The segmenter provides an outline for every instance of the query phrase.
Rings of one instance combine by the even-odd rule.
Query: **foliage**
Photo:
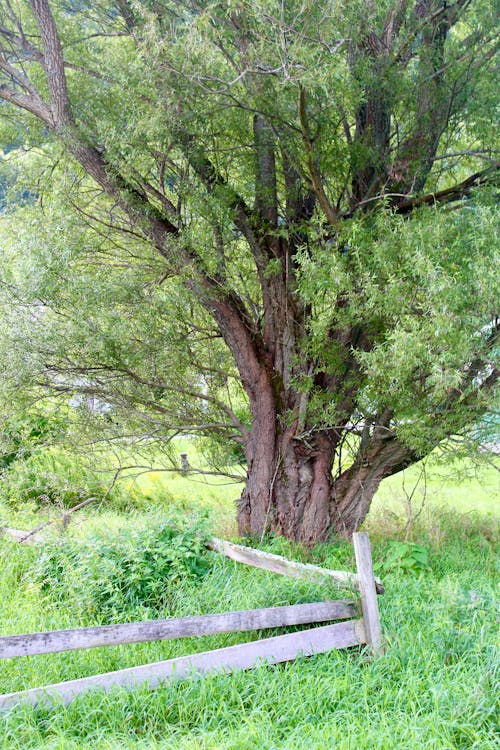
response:
[[[149,249],[131,247],[114,257],[114,248],[105,242],[100,251],[95,249],[95,234],[83,225],[64,194],[46,195],[43,214],[38,207],[24,209],[22,228],[16,229],[21,216],[20,210],[0,221],[4,259],[2,337],[0,341],[0,356],[5,368],[1,399],[6,404],[38,400],[49,392],[63,411],[70,413],[65,438],[77,450],[83,444],[95,454],[105,439],[133,439],[138,451],[146,457],[148,444],[153,440],[166,459],[171,455],[170,440],[179,433],[212,435],[213,444],[205,443],[214,467],[223,472],[232,452],[241,457],[241,450],[230,448],[234,429],[221,405],[229,402],[242,419],[249,420],[242,388],[234,379],[229,357],[210,319],[197,307],[194,297],[171,278],[158,282],[164,267]],[[11,244],[12,232],[17,231],[18,245]]]
[[[43,412],[19,412],[6,416],[3,421],[3,426],[0,435],[0,474],[4,474],[14,463],[27,459],[49,440],[56,440],[64,434],[65,420],[61,414],[47,413]]]
[[[1,172],[10,187],[2,219],[3,246],[0,355],[5,371],[3,399],[28,391],[32,400],[50,391],[64,398],[97,399],[97,408],[80,409],[84,432],[114,439],[125,435],[166,444],[178,433],[214,436],[208,447],[217,471],[232,473],[220,463],[231,459],[230,440],[245,457],[249,479],[239,507],[241,531],[263,533],[268,530],[309,541],[351,531],[361,522],[381,479],[415,462],[451,435],[477,435],[476,425],[495,407],[498,372],[498,246],[495,45],[495,8],[492,0],[402,3],[273,2],[102,2],[95,4],[21,0],[2,9],[0,68],[4,139],[15,147],[4,156]]]
[[[484,410],[496,408],[489,395],[484,402],[479,393],[481,379],[495,360],[496,352],[486,355],[483,374],[465,384],[463,378],[465,363],[473,361],[480,349],[489,350],[491,329],[487,324],[482,329],[480,320],[487,320],[500,294],[500,288],[496,272],[498,220],[489,195],[482,194],[469,211],[449,213],[445,221],[432,209],[422,211],[409,222],[401,217],[380,215],[352,223],[344,232],[341,241],[348,250],[340,258],[324,248],[302,254],[300,280],[302,292],[317,314],[310,323],[308,346],[311,354],[327,371],[335,370],[340,350],[331,339],[329,331],[330,311],[337,298],[355,296],[356,307],[347,307],[338,314],[339,325],[345,330],[357,323],[369,331],[374,346],[355,354],[362,372],[352,376],[363,380],[358,402],[361,414],[380,414],[387,410],[392,414],[399,436],[420,455],[426,455],[446,434],[463,432],[466,425],[473,429]],[[335,398],[313,387],[311,407],[325,424],[337,414]],[[461,395],[449,409],[450,398],[458,389]]]
[[[176,597],[176,590],[186,581],[199,581],[210,570],[210,562],[207,555],[205,537],[200,526],[180,528],[164,523],[155,527],[136,531],[122,530],[118,534],[98,535],[88,539],[84,543],[57,541],[46,548],[29,574],[29,578],[49,600],[62,601],[82,618],[90,621],[111,622],[127,616],[139,616],[145,613],[166,615],[171,609]]]
[[[396,540],[389,543],[385,559],[379,565],[377,569],[382,574],[393,571],[398,572],[408,572],[419,573],[425,570],[429,569],[429,551],[427,547],[415,543],[399,541]]]
[[[36,452],[15,461],[4,475],[0,491],[0,496],[4,502],[14,508],[27,504],[39,507],[57,507],[62,510],[70,508],[93,496],[101,500],[111,494],[115,503],[119,504],[121,491],[119,487],[110,488],[109,473],[103,467],[100,473],[95,464],[92,468],[82,457],[61,448],[50,448],[40,447]]]
[[[81,442],[82,438],[81,421],[76,418],[75,410],[53,399],[43,398],[34,407],[26,408],[26,399],[20,398],[20,404],[11,401],[2,405],[4,419],[0,439],[0,472],[2,479],[0,486],[0,500],[13,510],[22,506],[66,509],[92,497],[100,500],[109,499],[117,507],[125,501],[122,487],[112,481],[114,473],[109,456],[94,450],[90,458]],[[78,431],[79,446],[72,444],[71,437]]]

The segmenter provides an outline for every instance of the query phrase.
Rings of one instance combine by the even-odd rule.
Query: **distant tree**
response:
[[[72,160],[71,199],[94,228],[94,262],[100,262],[100,236],[109,248],[121,235],[122,251],[131,259],[123,273],[126,288],[164,279],[175,297],[156,291],[149,311],[155,362],[165,370],[151,368],[136,355],[148,345],[120,352],[120,330],[107,329],[89,388],[110,392],[114,377],[144,391],[136,406],[143,416],[162,409],[160,391],[219,409],[224,425],[206,419],[202,408],[191,412],[197,423],[178,428],[235,435],[245,451],[248,478],[237,509],[241,533],[261,534],[268,530],[307,542],[326,539],[333,530],[348,535],[363,522],[380,481],[423,457],[448,435],[464,433],[491,406],[498,375],[498,287],[493,200],[496,179],[493,63],[498,40],[494,4],[484,0],[357,1],[301,0],[113,2],[20,2],[1,2],[0,93],[6,131],[54,155],[53,141]],[[210,380],[237,375],[246,395],[250,418],[246,424]],[[75,338],[65,357],[54,347],[47,372],[92,374],[89,362],[80,363]],[[217,335],[221,366],[204,361],[199,347],[189,362],[189,326],[195,338]],[[178,330],[165,326],[166,315],[152,313],[176,299]],[[98,297],[84,328],[100,333]],[[133,340],[127,320],[117,314],[115,322]],[[165,426],[173,426],[171,406],[164,411]],[[78,285],[78,261],[67,267]],[[174,360],[189,380],[174,377]],[[145,267],[144,259],[153,248],[158,257]],[[348,442],[356,449],[350,461],[344,459]],[[93,253],[80,256],[89,269]],[[115,267],[113,287],[121,304]]]

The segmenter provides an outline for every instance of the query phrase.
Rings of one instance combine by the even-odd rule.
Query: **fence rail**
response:
[[[146,682],[151,689],[164,682],[215,671],[227,673],[239,669],[249,669],[261,663],[278,663],[331,650],[367,644],[375,655],[383,652],[383,644],[376,593],[384,590],[380,581],[374,578],[369,538],[365,532],[352,535],[358,573],[333,571],[288,560],[283,557],[217,539],[211,540],[212,549],[236,561],[285,575],[316,580],[320,577],[338,585],[359,589],[361,601],[337,600],[178,618],[0,637],[0,659],[87,648],[243,631],[259,630],[284,626],[322,623],[337,620],[345,621],[229,647],[40,687],[0,696],[0,710],[6,710],[22,702],[56,701],[69,702],[73,697],[90,689],[133,688]],[[358,615],[359,605],[362,612],[362,619],[349,619]],[[20,532],[10,537],[23,541]]]
[[[358,608],[353,600],[337,600],[250,610],[235,611],[226,613],[147,621],[113,625],[51,631],[29,634],[0,637],[0,658],[11,658],[30,655],[135,643],[203,636],[224,633],[256,630],[348,619],[358,614]]]
[[[359,589],[359,579],[357,574],[352,572],[333,570],[310,564],[293,561],[281,556],[241,545],[235,544],[222,539],[212,538],[209,544],[210,548],[235,561],[294,578],[305,578],[311,580],[324,581],[326,577],[341,587],[354,588]],[[379,578],[374,578],[377,593],[384,593],[383,585]]]
[[[146,683],[150,689],[164,683],[210,672],[226,673],[241,669],[249,669],[261,663],[271,664],[290,661],[301,655],[308,656],[324,653],[331,650],[365,644],[365,638],[362,620],[352,620],[305,631],[278,636],[187,656],[179,657],[146,665],[121,670],[0,696],[0,710],[10,709],[21,702],[35,705],[41,701],[68,703],[76,696],[91,689],[100,688],[106,690],[118,687],[133,689]]]

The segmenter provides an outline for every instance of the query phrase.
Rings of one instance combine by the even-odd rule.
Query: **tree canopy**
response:
[[[221,442],[236,440],[246,456],[247,480],[238,511],[241,531],[257,534],[273,531],[306,541],[325,539],[333,529],[348,534],[362,523],[380,480],[418,460],[448,436],[471,432],[494,402],[498,370],[498,253],[495,196],[497,181],[494,62],[498,36],[493,3],[479,1],[290,2],[49,2],[0,3],[0,111],[4,141],[17,147],[2,160],[16,204],[1,220],[6,263],[2,283],[10,311],[2,346],[12,374],[53,392],[87,392],[113,404],[117,421],[164,441],[175,432],[217,435]]]

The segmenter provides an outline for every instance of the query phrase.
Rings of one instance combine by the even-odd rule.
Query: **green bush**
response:
[[[390,540],[387,547],[387,551],[384,560],[375,567],[376,571],[382,574],[397,571],[401,571],[419,573],[429,569],[429,550],[427,546],[414,543],[395,540]]]
[[[26,459],[39,449],[48,440],[57,440],[64,432],[66,425],[65,413],[22,412],[7,415],[1,414],[2,427],[0,429],[0,475],[8,471],[15,463]]]
[[[83,619],[111,622],[125,614],[164,613],[168,611],[178,588],[184,583],[199,581],[210,568],[205,536],[200,527],[183,527],[163,524],[151,529],[120,532],[112,535],[99,535],[84,541],[66,541],[49,545],[37,561],[29,577],[50,600],[64,601],[65,606],[75,609]]]
[[[91,469],[84,459],[61,448],[40,446],[23,457],[18,457],[4,473],[0,487],[0,498],[11,507],[16,508],[29,504],[39,507],[54,505],[63,508],[70,508],[93,495],[98,498],[106,496],[119,507],[123,504],[123,490],[118,484],[109,492],[109,479],[104,472],[97,472]]]

